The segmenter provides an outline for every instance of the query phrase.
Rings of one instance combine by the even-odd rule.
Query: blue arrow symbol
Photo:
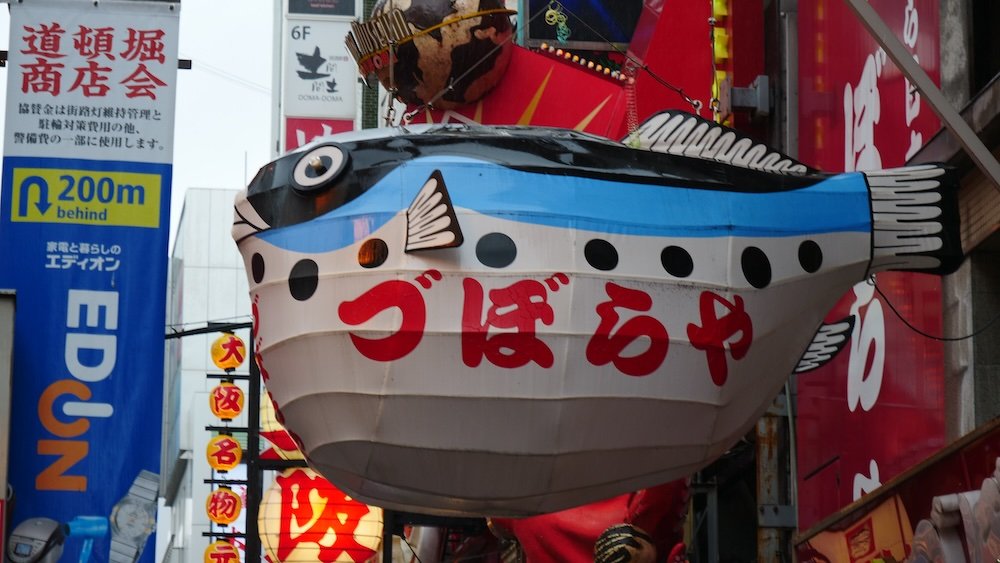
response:
[[[37,176],[29,176],[22,181],[20,188],[19,215],[23,217],[27,216],[28,211],[27,207],[30,194],[30,188],[37,185],[39,188],[39,197],[35,206],[43,216],[51,206],[48,199],[48,185],[44,178]]]

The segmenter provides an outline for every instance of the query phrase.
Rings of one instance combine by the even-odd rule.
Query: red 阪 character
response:
[[[352,561],[368,561],[377,554],[374,550],[358,542],[355,535],[361,521],[371,510],[368,506],[352,499],[321,477],[312,475],[300,469],[277,477],[275,481],[281,489],[281,510],[276,554],[279,560],[285,561],[300,544],[313,544],[318,547],[318,560],[325,563],[339,561],[344,554]],[[333,539],[332,543],[326,540],[332,531]]]
[[[610,300],[597,304],[596,311],[601,319],[596,331],[588,343],[586,350],[587,360],[595,365],[600,366],[611,362],[622,373],[632,376],[645,376],[655,371],[662,363],[668,353],[669,337],[666,328],[656,319],[647,315],[637,315],[627,320],[614,332],[620,318],[616,308],[642,312],[649,311],[652,306],[652,300],[648,294],[642,291],[623,287],[610,281],[606,285],[606,291]],[[642,353],[623,357],[622,352],[631,344],[644,336],[648,341],[648,346]]]
[[[462,344],[463,362],[470,367],[478,367],[484,356],[497,367],[510,368],[521,367],[532,361],[544,368],[552,367],[554,360],[552,352],[546,344],[536,336],[536,322],[551,325],[554,320],[554,311],[547,301],[547,290],[543,283],[532,280],[519,281],[505,288],[489,290],[491,304],[483,321],[484,290],[479,281],[467,277],[463,282],[465,297],[463,309]],[[515,330],[489,335],[489,327]]]
[[[399,329],[389,336],[378,339],[365,338],[351,333],[350,337],[356,349],[367,358],[377,361],[393,361],[406,356],[416,348],[422,338],[426,324],[426,305],[420,292],[412,283],[400,280],[392,280],[383,282],[370,289],[354,300],[341,303],[338,309],[339,318],[348,325],[356,326],[366,322],[384,311],[395,308],[400,311],[402,319]]]
[[[236,385],[229,383],[223,383],[212,389],[210,400],[213,412],[226,413],[238,413],[242,411],[244,398],[243,391]]]
[[[706,353],[709,370],[713,382],[719,386],[724,385],[728,377],[727,349],[734,360],[741,360],[748,352],[753,339],[752,320],[745,310],[743,298],[737,295],[732,302],[712,292],[704,291],[700,295],[699,308],[701,326],[692,323],[687,326],[688,337],[693,347]],[[716,312],[717,303],[726,309],[726,313],[720,318]],[[738,333],[739,339],[731,341]]]

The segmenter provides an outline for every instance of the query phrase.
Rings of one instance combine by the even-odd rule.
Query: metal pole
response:
[[[713,480],[707,492],[706,499],[707,527],[707,547],[708,563],[719,563],[720,556],[719,549],[720,536],[719,523],[718,494],[718,484]]]
[[[759,516],[765,516],[766,507],[775,507],[781,504],[778,473],[779,441],[779,431],[780,419],[768,413],[759,419],[756,427],[757,491],[756,491]],[[781,530],[763,518],[759,517],[757,535],[757,561],[781,561]]]
[[[798,37],[797,0],[782,0],[779,5],[783,39],[784,62],[783,66],[784,100],[784,126],[783,149],[786,154],[794,158],[798,158],[799,142],[798,99],[799,95],[798,74]]]
[[[931,106],[951,133],[956,137],[985,176],[991,180],[995,186],[1000,187],[1000,163],[950,104],[923,69],[919,65],[903,44],[892,32],[866,0],[845,0],[872,37],[881,45],[891,59]]]
[[[247,508],[245,550],[247,563],[260,563],[261,544],[258,526],[258,515],[262,497],[263,481],[262,470],[259,463],[260,445],[260,395],[261,383],[260,372],[255,360],[254,337],[253,329],[251,328],[248,346],[249,371],[250,375],[248,387],[249,401],[247,454],[246,458],[247,468]]]
[[[382,563],[391,563],[393,559],[393,548],[392,541],[394,530],[394,511],[390,509],[383,509],[383,516],[382,551]]]

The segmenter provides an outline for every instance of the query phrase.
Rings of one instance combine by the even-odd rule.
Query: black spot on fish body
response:
[[[686,278],[693,272],[693,261],[691,256],[684,248],[677,246],[667,246],[661,253],[661,263],[665,271],[671,275],[680,278]]]
[[[618,253],[613,245],[608,241],[601,239],[592,239],[586,243],[584,250],[584,255],[588,263],[597,270],[608,271],[612,270],[617,266],[619,259]]]
[[[489,267],[496,268],[503,268],[510,265],[516,257],[517,251],[514,241],[508,236],[502,233],[494,232],[483,236],[478,242],[476,246],[476,253],[477,257],[481,263]]]
[[[310,298],[315,292],[318,286],[318,266],[315,261],[308,259],[303,259],[296,263],[293,267],[289,275],[288,281],[290,293],[293,298],[299,301],[304,301]]]
[[[741,266],[745,277],[749,284],[757,289],[761,289],[768,286],[771,282],[772,272],[770,262],[765,253],[759,248],[751,246],[744,249],[741,256]]]

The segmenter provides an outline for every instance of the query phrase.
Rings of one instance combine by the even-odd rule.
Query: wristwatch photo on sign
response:
[[[109,563],[133,563],[138,560],[155,526],[159,483],[159,475],[143,469],[137,476],[130,487],[127,494],[114,505],[110,516],[111,534],[111,545]]]

